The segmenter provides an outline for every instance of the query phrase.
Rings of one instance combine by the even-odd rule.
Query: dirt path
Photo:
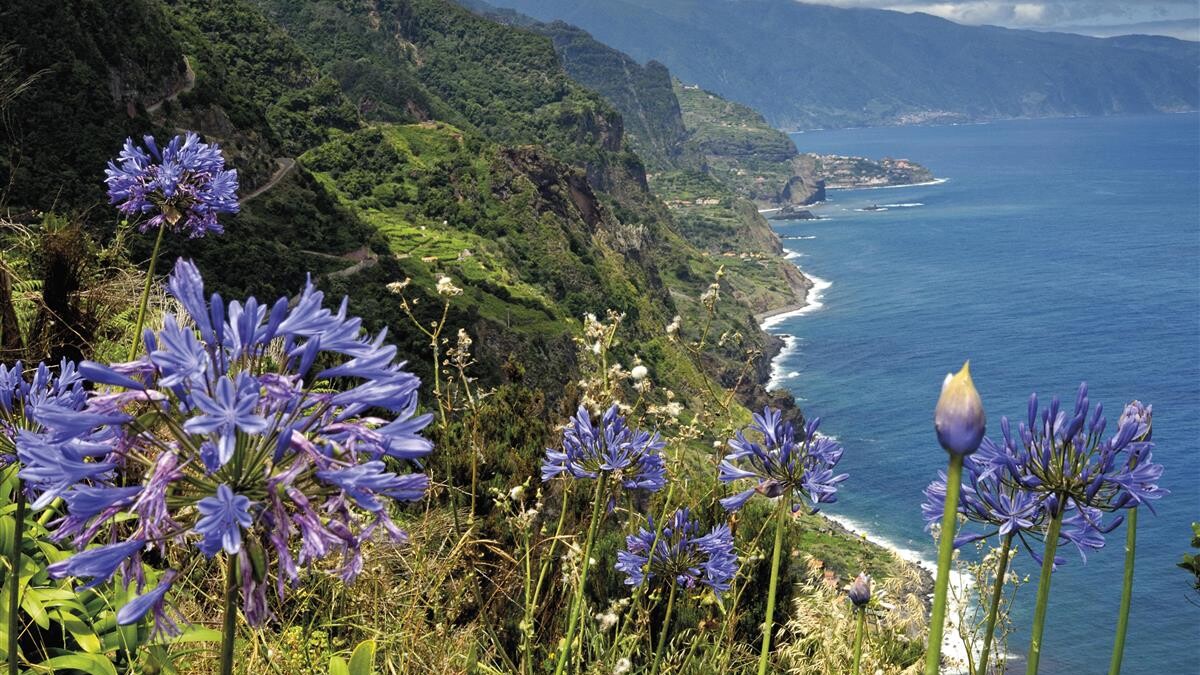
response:
[[[250,193],[239,199],[239,205],[243,205],[274,187],[277,183],[293,170],[296,164],[295,159],[291,158],[276,158],[278,168],[272,176],[267,182]]]
[[[329,273],[325,276],[332,278],[348,277],[374,266],[378,261],[378,255],[365,245],[360,248],[340,255],[336,255],[308,250],[301,250],[301,252],[307,254],[327,259],[333,259],[345,261],[354,261],[354,264],[346,268]]]
[[[150,114],[157,113],[166,102],[176,100],[179,95],[189,92],[193,89],[196,80],[196,76],[190,65],[190,61],[185,56],[185,77],[183,85],[160,101],[146,106],[146,112]]]

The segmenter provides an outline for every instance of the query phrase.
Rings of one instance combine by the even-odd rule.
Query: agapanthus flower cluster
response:
[[[130,215],[154,214],[140,225],[141,232],[166,226],[195,238],[210,232],[219,234],[224,231],[217,219],[219,213],[236,213],[239,209],[237,198],[238,178],[236,169],[225,169],[225,162],[217,145],[201,142],[193,131],[175,137],[161,151],[152,135],[144,137],[144,149],[128,138],[116,161],[110,161],[106,170],[106,180],[110,203],[117,204],[120,212]]]
[[[1080,386],[1074,407],[1068,414],[1055,399],[1040,415],[1037,395],[1031,396],[1025,421],[1018,424],[1015,434],[1008,417],[1001,420],[1001,442],[985,438],[977,452],[965,458],[966,479],[960,493],[958,512],[972,523],[984,525],[983,531],[961,532],[955,539],[955,546],[997,534],[1017,536],[1040,562],[1036,547],[1031,547],[1025,537],[1041,537],[1050,519],[1062,515],[1061,539],[1073,543],[1085,559],[1086,550],[1103,547],[1105,535],[1123,522],[1120,515],[1104,522],[1105,514],[1146,503],[1153,510],[1153,502],[1168,493],[1157,485],[1163,466],[1153,463],[1150,436],[1150,409],[1135,401],[1125,408],[1115,435],[1105,436],[1106,422],[1101,404],[1091,410],[1085,384]],[[946,489],[944,473],[926,488],[923,512],[928,526],[940,520]]]
[[[970,523],[984,526],[977,530],[959,530],[953,542],[955,548],[997,535],[1013,535],[1018,543],[1024,544],[1034,559],[1040,563],[1039,547],[1032,545],[1028,539],[1038,539],[1046,529],[1050,514],[1044,496],[1029,490],[1012,480],[1005,480],[1006,471],[991,468],[985,458],[997,451],[994,441],[985,438],[976,454],[967,456],[964,462],[965,481],[959,492],[958,513]],[[927,529],[941,522],[945,500],[947,475],[939,471],[939,477],[925,488],[922,510]],[[1086,557],[1085,548],[1100,548],[1090,545],[1096,543],[1087,520],[1066,518],[1059,538],[1074,542],[1079,548],[1081,556]],[[1056,564],[1061,564],[1064,560],[1056,557]],[[1120,521],[1109,524],[1115,527]]]
[[[704,535],[700,535],[700,526],[686,508],[677,510],[657,533],[652,519],[649,525],[626,537],[626,550],[618,552],[618,561],[614,568],[627,575],[625,584],[638,587],[649,578],[672,580],[681,587],[691,589],[699,585],[707,586],[719,594],[727,590],[737,568],[737,558],[734,550],[732,534],[727,524],[720,524]]]
[[[542,481],[546,481],[563,474],[579,479],[597,479],[604,473],[628,489],[638,489],[654,492],[666,485],[665,463],[660,452],[665,445],[659,434],[631,428],[615,403],[601,417],[599,427],[595,426],[586,407],[581,405],[564,432],[562,450],[548,449],[541,470]]]
[[[272,575],[279,596],[299,580],[300,567],[318,567],[350,581],[363,569],[362,543],[381,530],[397,543],[406,538],[389,516],[389,502],[421,500],[429,484],[426,474],[397,472],[398,464],[417,464],[433,447],[420,433],[431,417],[416,414],[419,379],[396,362],[396,348],[384,344],[385,334],[362,336],[360,319],[346,317],[346,300],[335,314],[323,306],[323,294],[308,283],[293,304],[285,297],[268,306],[252,298],[225,303],[217,293],[205,300],[202,278],[191,262],[177,261],[168,289],[187,311],[183,316],[166,315],[162,331],[145,333],[146,354],[135,361],[107,366],[84,361],[79,372],[99,386],[82,411],[69,416],[34,413],[46,430],[20,433],[17,444],[23,476],[40,497],[35,507],[61,497],[67,513],[51,525],[55,539],[71,541],[81,552],[51,567],[52,575],[88,578],[92,587],[118,572],[143,587],[141,557],[148,551],[194,546],[208,557],[224,552],[240,573],[243,612],[250,624],[258,624],[269,615],[266,594]],[[167,572],[156,587],[130,603],[118,619],[127,624],[152,611],[160,628],[173,629],[162,602],[175,576]]]
[[[797,439],[793,423],[783,421],[780,410],[766,407],[761,414],[756,413],[750,426],[728,442],[731,452],[725,456],[719,467],[719,480],[728,483],[749,479],[755,481],[754,486],[719,501],[729,511],[737,511],[756,493],[771,498],[783,496],[790,500],[792,512],[799,511],[807,501],[813,513],[823,504],[836,502],[838,486],[849,474],[835,474],[834,470],[844,453],[841,445],[833,439],[818,434],[819,418],[810,420]],[[762,443],[746,438],[746,431],[752,431],[762,439]]]
[[[82,381],[73,362],[63,359],[56,374],[44,363],[39,363],[30,376],[25,373],[23,363],[18,361],[11,365],[0,364],[0,467],[11,463],[16,457],[15,439],[19,430],[35,430],[41,428],[34,415],[38,409],[43,416],[65,415],[79,410],[85,405],[86,397]]]

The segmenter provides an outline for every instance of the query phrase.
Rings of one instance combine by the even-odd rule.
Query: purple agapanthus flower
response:
[[[726,455],[719,467],[719,479],[727,484],[750,478],[756,485],[719,501],[727,511],[737,511],[756,493],[772,498],[785,497],[790,500],[793,512],[799,511],[806,501],[814,513],[820,504],[836,502],[838,485],[847,478],[847,474],[835,474],[835,469],[843,454],[842,446],[831,438],[817,434],[820,418],[812,419],[802,431],[802,436],[797,439],[792,422],[783,422],[780,410],[766,407],[761,414],[754,413],[752,424],[727,443],[733,451]],[[761,443],[747,438],[745,431],[752,431],[762,439]]]
[[[115,162],[110,161],[106,170],[109,200],[123,213],[131,215],[154,214],[139,226],[142,232],[166,226],[195,238],[210,232],[219,234],[224,231],[216,216],[222,213],[237,213],[239,207],[237,199],[238,179],[236,169],[225,169],[225,162],[217,145],[202,142],[193,131],[176,136],[161,150],[152,136],[144,136],[144,149],[128,138]]]
[[[562,450],[547,449],[541,472],[542,481],[546,481],[560,475],[568,475],[577,479],[598,479],[602,474],[617,475],[626,489],[639,489],[654,492],[666,485],[665,464],[660,451],[666,446],[659,435],[629,427],[624,417],[619,414],[619,408],[615,403],[601,417],[599,427],[595,426],[587,409],[582,404],[564,432]]]
[[[35,431],[41,429],[41,425],[36,419],[34,412],[40,408],[44,414],[53,410],[68,413],[78,412],[86,403],[86,393],[83,387],[83,379],[78,372],[74,363],[63,359],[56,374],[44,363],[39,363],[30,375],[25,374],[21,360],[11,364],[0,364],[0,466],[5,466],[13,462],[16,457],[16,437],[21,430]]]
[[[215,393],[211,397],[202,390],[193,391],[193,398],[196,408],[202,413],[188,419],[183,426],[184,431],[198,435],[215,434],[217,438],[217,466],[223,466],[233,457],[238,431],[252,435],[260,433],[268,428],[267,420],[257,412],[258,408],[260,383],[254,378],[239,372],[237,384],[229,377],[221,377],[217,383]]]
[[[67,576],[91,578],[91,581],[80,588],[92,588],[110,579],[123,564],[127,564],[142,548],[146,541],[135,538],[124,541],[87,549],[74,555],[68,559],[51,564],[46,568],[51,578],[62,578]]]
[[[1104,520],[1106,514],[1143,503],[1152,509],[1154,501],[1168,493],[1158,486],[1163,467],[1152,462],[1151,409],[1136,401],[1124,409],[1116,435],[1106,437],[1103,407],[1090,408],[1086,384],[1080,386],[1073,411],[1068,415],[1056,399],[1040,415],[1037,395],[1031,396],[1025,420],[1014,430],[1008,418],[1002,418],[1000,443],[986,437],[976,453],[965,458],[965,481],[960,493],[958,512],[970,522],[984,526],[981,530],[961,532],[955,539],[955,546],[996,535],[1014,534],[1040,563],[1038,547],[1030,546],[1027,538],[1042,538],[1050,519],[1058,514],[1062,519],[1060,541],[1074,544],[1085,561],[1087,551],[1103,548],[1106,535],[1122,523],[1123,515]],[[945,473],[927,487],[923,513],[928,527],[940,520],[946,491]]]
[[[396,360],[396,348],[362,332],[360,319],[347,316],[344,302],[335,314],[324,306],[324,295],[309,282],[293,305],[285,298],[266,306],[252,299],[226,303],[215,293],[206,301],[202,277],[191,262],[179,260],[167,285],[186,310],[182,316],[166,316],[162,332],[146,334],[144,356],[135,361],[107,366],[85,361],[79,369],[96,385],[82,410],[67,416],[56,403],[33,408],[34,430],[21,430],[16,443],[24,477],[41,508],[62,496],[67,514],[50,524],[53,539],[69,541],[82,551],[54,568],[59,574],[107,579],[122,561],[128,560],[126,579],[142,585],[140,559],[145,550],[193,546],[205,554],[240,558],[243,610],[254,624],[270,616],[265,591],[273,585],[280,596],[300,579],[301,568],[317,566],[349,582],[363,569],[362,544],[381,530],[392,542],[404,542],[406,534],[392,522],[388,504],[422,499],[430,483],[426,474],[405,472],[433,450],[431,442],[420,434],[432,417],[417,414],[419,379]],[[122,614],[123,623],[153,613],[157,625],[166,625],[161,603],[167,591],[163,586],[138,596]],[[113,548],[85,548],[95,541],[117,541],[120,553],[89,563]],[[263,571],[263,551],[271,570]]]
[[[672,580],[683,588],[691,589],[699,585],[707,586],[718,594],[727,590],[737,569],[737,557],[734,551],[732,534],[727,524],[721,524],[701,536],[699,523],[691,517],[688,509],[678,509],[657,534],[653,522],[626,538],[626,550],[618,551],[618,561],[614,568],[626,575],[626,585],[639,586],[649,578]]]
[[[253,518],[250,513],[251,500],[244,495],[236,494],[226,484],[220,484],[217,489],[216,495],[203,498],[196,503],[196,507],[200,514],[195,526],[195,531],[203,536],[199,549],[211,558],[222,550],[231,555],[237,555],[242,549],[242,530],[250,527],[253,523]]]
[[[148,614],[154,617],[154,633],[171,636],[180,634],[181,632],[172,613],[165,600],[166,593],[171,589],[178,574],[173,570],[168,570],[162,576],[158,584],[152,589],[128,601],[117,613],[117,625],[127,625],[137,623]]]

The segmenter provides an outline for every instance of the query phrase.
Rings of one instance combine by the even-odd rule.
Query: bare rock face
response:
[[[780,194],[779,201],[785,204],[803,206],[826,200],[825,187],[825,181],[807,172],[802,173],[798,172],[788,180]]]
[[[189,85],[192,80],[190,71],[185,60],[181,60],[176,68],[167,67],[158,69],[158,72],[149,72],[131,59],[122,57],[118,63],[110,64],[107,69],[109,94],[115,104],[134,111],[135,116],[138,106],[148,108],[172,96]]]

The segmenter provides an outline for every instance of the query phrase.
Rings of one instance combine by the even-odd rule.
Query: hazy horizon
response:
[[[1166,36],[1189,41],[1200,41],[1200,4],[1186,0],[1170,0],[1150,3],[1125,0],[1041,0],[1017,2],[1006,0],[945,0],[937,2],[926,0],[797,0],[806,4],[817,4],[848,8],[869,8],[928,14],[966,25],[993,25],[1009,28],[1072,33],[1097,37],[1110,37],[1133,34]]]

